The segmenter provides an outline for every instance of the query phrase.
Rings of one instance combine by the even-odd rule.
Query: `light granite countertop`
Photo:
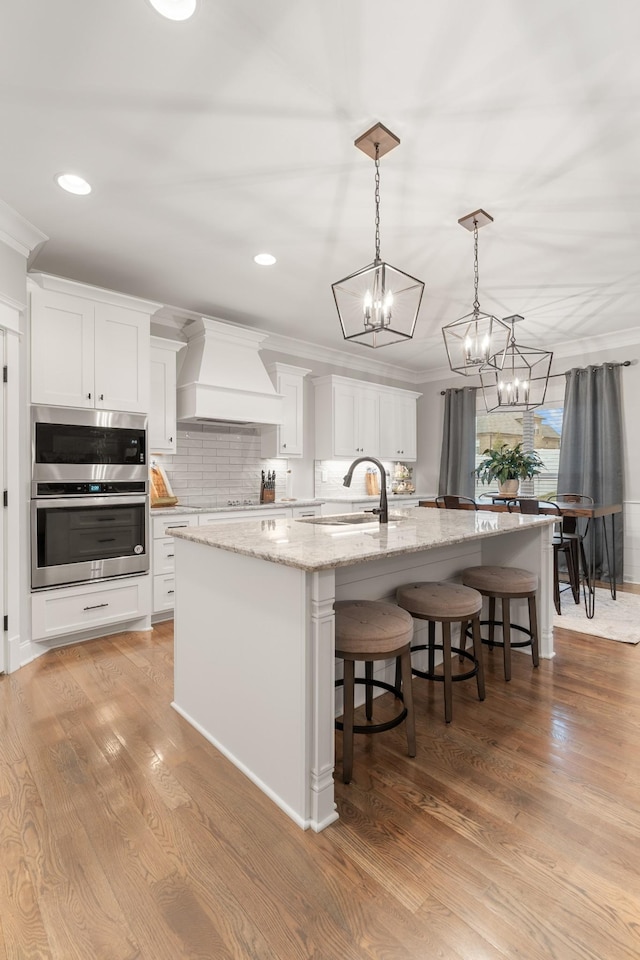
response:
[[[151,507],[151,517],[181,514],[221,513],[266,510],[270,508],[319,506],[325,501],[317,499],[298,499],[286,500],[282,499],[269,503],[265,503],[224,505],[203,503],[199,505],[184,505],[180,504],[170,507]],[[380,498],[371,498],[375,500]]]
[[[174,530],[175,537],[224,550],[290,566],[310,572],[344,566],[500,535],[506,532],[534,526],[549,526],[555,518],[518,514],[449,510],[438,510],[410,507],[396,510],[395,504],[391,507],[389,524],[381,526],[376,518],[362,525],[327,523],[320,524],[302,520],[278,519],[254,519]],[[321,518],[325,520],[353,517],[354,513]]]

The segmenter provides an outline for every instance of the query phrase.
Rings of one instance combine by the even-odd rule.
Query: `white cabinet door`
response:
[[[148,314],[108,304],[95,303],[95,371],[96,407],[112,410],[144,413],[149,411],[150,389],[150,318]]]
[[[30,299],[31,401],[35,403],[147,413],[149,409],[150,353],[150,316],[160,305],[43,274],[34,274],[28,280]]]
[[[31,293],[31,398],[33,403],[42,404],[93,408],[95,404],[94,373],[94,304],[75,296],[34,288]]]
[[[361,452],[359,444],[359,395],[357,390],[350,386],[336,385],[333,392],[333,407],[332,412],[333,434],[333,455],[337,457],[357,457]]]
[[[176,449],[176,360],[177,352],[185,345],[181,343],[152,337],[150,356],[150,403],[148,432],[150,453],[175,453]]]
[[[390,459],[406,461],[417,460],[417,444],[416,440],[417,426],[417,412],[416,401],[412,396],[407,397],[399,393],[390,393],[381,393],[379,400],[380,406],[380,456],[384,459]]]
[[[303,454],[304,377],[311,370],[274,362],[267,368],[277,393],[283,396],[283,424],[262,427],[261,434],[261,455],[265,458],[301,458]]]
[[[278,380],[278,392],[284,396],[284,420],[278,431],[279,435],[279,449],[281,457],[303,457],[303,395],[304,383],[302,377],[282,373]]]
[[[364,455],[377,456],[379,451],[379,425],[378,398],[375,390],[336,383],[333,394],[333,422],[334,456],[353,458]]]

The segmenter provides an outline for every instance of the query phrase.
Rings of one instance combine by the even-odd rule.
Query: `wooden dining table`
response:
[[[599,521],[602,526],[604,547],[609,565],[609,583],[612,599],[617,600],[616,581],[615,535],[615,517],[622,512],[622,504],[578,503],[560,500],[556,502],[562,517]],[[587,618],[592,619],[595,613],[596,566],[595,537],[588,537],[587,567],[584,571],[584,588],[585,610]],[[461,504],[455,509],[462,509],[500,512],[517,511],[518,508],[508,507],[506,503],[525,498],[491,494],[492,501],[487,503],[477,502],[475,507],[471,504]],[[419,507],[437,507],[435,499],[419,501]],[[545,511],[544,501],[540,501],[541,512],[556,512],[550,507]],[[610,537],[607,528],[607,518],[609,519]]]

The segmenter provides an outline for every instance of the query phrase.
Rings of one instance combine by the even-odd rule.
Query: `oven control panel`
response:
[[[36,497],[59,497],[115,495],[134,494],[140,494],[145,495],[147,491],[147,485],[145,481],[116,481],[112,482],[94,481],[86,482],[39,482],[36,486]]]

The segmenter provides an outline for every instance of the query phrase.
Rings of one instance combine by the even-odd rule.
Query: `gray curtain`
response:
[[[623,503],[623,452],[620,365],[614,363],[570,369],[566,375],[563,425],[559,459],[558,493],[577,493],[589,495],[599,504]],[[609,571],[602,535],[602,520],[589,523],[588,537],[595,536],[596,562],[596,577],[608,577]],[[622,513],[615,517],[615,539],[616,579],[622,582],[623,566],[623,530]],[[606,518],[609,546],[611,552],[611,518]]]
[[[474,497],[475,487],[474,471],[475,463],[476,429],[476,387],[465,387],[460,389],[449,389],[445,390],[444,424],[439,477],[439,494],[453,494]]]

